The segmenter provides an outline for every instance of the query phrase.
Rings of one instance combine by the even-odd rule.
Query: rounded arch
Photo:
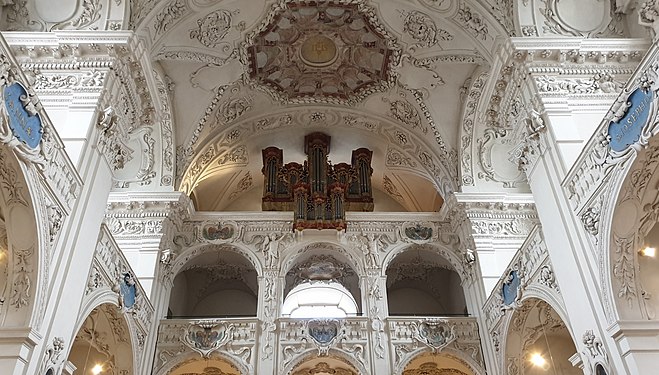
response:
[[[317,287],[323,289],[332,288],[332,283],[337,288],[344,288],[351,298],[344,296],[333,302],[345,301],[349,299],[356,304],[358,314],[362,309],[362,294],[360,278],[364,274],[363,261],[357,254],[357,250],[351,247],[327,241],[304,242],[288,250],[282,260],[280,272],[280,277],[284,277],[284,303],[288,303],[292,292],[306,282],[312,288]],[[310,301],[301,301],[303,305]]]
[[[169,296],[169,310],[168,317],[185,317],[256,316],[258,305],[258,272],[254,266],[252,256],[246,256],[243,249],[227,244],[202,247],[178,266],[172,280],[172,285]],[[229,305],[226,301],[233,301]]]
[[[283,375],[294,375],[293,371],[299,368],[309,362],[317,359],[317,360],[321,361],[328,358],[333,358],[338,361],[342,362],[356,371],[356,375],[364,375],[369,373],[363,363],[356,359],[355,355],[344,351],[340,349],[333,348],[328,351],[327,356],[321,357],[318,356],[318,351],[314,349],[307,350],[301,353],[284,365],[280,372]]]
[[[179,355],[177,357],[178,361],[170,361],[163,365],[161,368],[154,371],[154,375],[165,375],[176,374],[178,370],[188,370],[186,367],[191,364],[199,363],[204,365],[208,364],[208,367],[213,367],[220,368],[223,372],[227,372],[227,367],[233,369],[233,372],[228,374],[234,375],[236,372],[240,375],[247,375],[252,373],[249,368],[247,368],[241,360],[225,352],[213,352],[208,358],[208,359],[200,357],[199,353],[190,353]],[[193,368],[189,373],[196,370]],[[200,375],[204,372],[201,370]]]
[[[448,259],[433,245],[416,245],[406,246],[395,254],[383,268],[386,278],[388,312],[390,316],[402,315],[407,316],[434,316],[463,315],[468,313],[465,285],[460,275]]]
[[[43,194],[40,183],[32,165],[20,161],[12,149],[3,144],[0,149],[0,296],[5,302],[0,307],[0,327],[40,327],[44,315],[49,262],[48,254],[50,245],[46,233],[50,232],[46,208],[60,209],[44,202]],[[40,202],[36,206],[33,202]]]
[[[565,312],[561,307],[557,310],[547,301],[527,294],[522,300],[521,305],[515,309],[503,325],[503,337],[500,363],[505,367],[501,371],[513,372],[517,370],[521,372],[532,374],[542,374],[550,367],[558,373],[579,375],[583,371],[571,365],[569,358],[577,352],[576,342],[569,326],[569,321],[565,320]],[[534,357],[539,361],[533,361]]]
[[[89,315],[97,308],[102,305],[112,305],[119,308],[118,294],[107,288],[98,288],[90,293],[84,300],[78,315],[74,328],[74,332],[78,332]]]
[[[137,344],[133,338],[131,324],[123,312],[119,309],[115,298],[113,302],[104,302],[96,306],[84,319],[80,325],[72,342],[67,358],[81,373],[86,373],[94,368],[98,368],[104,372],[121,373],[119,372],[135,373],[139,371],[138,357],[133,354],[137,352]],[[99,296],[98,303],[106,297]]]
[[[386,256],[382,259],[381,276],[386,276],[386,271],[389,267],[392,261],[401,254],[408,251],[419,250],[429,251],[448,261],[453,271],[455,271],[461,278],[464,283],[464,273],[465,271],[462,262],[463,260],[451,249],[443,245],[437,243],[427,244],[404,243],[397,245],[387,252]]]
[[[335,258],[351,267],[357,274],[364,275],[364,266],[362,258],[362,254],[355,249],[349,246],[345,246],[339,243],[325,240],[326,241],[303,241],[296,244],[284,252],[281,259],[280,276],[285,276],[292,268],[295,264],[299,264],[314,255],[319,255],[329,251]]]
[[[428,362],[435,363],[439,365],[451,365],[458,370],[468,370],[467,375],[486,375],[485,369],[473,358],[465,354],[465,352],[451,348],[443,348],[438,354],[427,348],[421,347],[409,353],[406,358],[400,361],[394,370],[394,375],[405,375],[405,371],[411,366],[417,367]],[[445,364],[435,360],[442,357],[449,359],[451,362]]]
[[[252,144],[255,137],[264,137],[270,142],[273,135],[285,130],[289,132],[299,130],[303,132],[320,131],[330,133],[346,130],[362,137],[366,143],[370,139],[377,140],[383,145],[389,145],[387,149],[377,150],[383,154],[381,160],[390,159],[394,169],[402,169],[432,182],[439,194],[444,197],[457,189],[451,166],[446,163],[446,157],[436,151],[443,148],[429,143],[425,139],[410,132],[404,126],[381,114],[351,108],[319,107],[304,105],[291,105],[274,111],[270,110],[261,112],[240,120],[227,127],[214,127],[213,131],[201,132],[196,143],[190,145],[190,149],[194,151],[194,155],[190,157],[181,173],[181,178],[176,187],[189,195],[202,179],[207,178],[207,170],[212,166],[226,168],[230,164],[217,162],[236,149],[225,146],[228,138],[232,141],[228,143],[236,146],[249,139]],[[322,113],[324,121],[315,126],[309,127],[309,116],[315,113]],[[406,133],[404,145],[396,139],[396,131]],[[373,124],[368,127],[356,126],[356,123]],[[279,124],[283,116],[287,119],[283,125]],[[262,167],[253,167],[254,175]],[[260,149],[254,149],[250,153],[260,153]],[[263,128],[263,123],[272,125]],[[244,168],[244,163],[237,166]]]
[[[659,242],[653,233],[656,224],[659,220],[659,194],[656,187],[659,182],[659,137],[654,136],[647,141],[647,147],[642,147],[642,140],[628,148],[621,157],[622,166],[612,172],[608,187],[600,199],[614,201],[614,205],[607,209],[607,204],[601,214],[602,226],[599,245],[601,263],[600,274],[604,291],[605,307],[607,318],[611,321],[628,319],[633,320],[655,320],[659,304],[654,297],[659,290],[652,282],[648,282],[647,275],[659,269],[649,257],[642,256],[640,252],[647,244],[659,248]]]
[[[211,252],[230,252],[238,254],[244,257],[254,268],[259,276],[263,276],[263,265],[255,253],[243,245],[236,243],[219,245],[215,244],[201,243],[203,244],[196,244],[187,248],[178,255],[174,260],[169,273],[172,279],[178,275],[179,272],[198,257]]]

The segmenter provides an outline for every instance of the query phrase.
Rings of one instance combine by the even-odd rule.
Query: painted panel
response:
[[[630,95],[626,104],[627,110],[624,116],[617,122],[611,122],[608,129],[608,134],[610,137],[610,145],[612,150],[619,152],[623,151],[633,144],[638,141],[642,130],[648,120],[653,98],[653,94],[651,90],[645,90],[638,88]]]
[[[34,149],[39,145],[42,137],[42,125],[41,120],[29,98],[25,89],[20,83],[14,83],[4,88],[4,100],[8,116],[9,125],[17,139]]]
[[[502,294],[505,305],[509,305],[515,302],[517,298],[518,294],[518,290],[520,286],[520,280],[517,271],[511,271],[507,279],[503,285],[502,290]]]

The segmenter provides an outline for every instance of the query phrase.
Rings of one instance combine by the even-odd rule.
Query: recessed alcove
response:
[[[464,293],[459,275],[452,268],[447,260],[429,250],[414,245],[397,256],[389,265],[386,272],[387,278],[387,295],[389,312],[389,316],[459,316],[468,314]]]
[[[256,316],[258,300],[257,272],[249,262],[241,255],[228,251],[216,251],[203,254],[191,260],[175,278],[170,296],[169,309],[169,317],[175,318],[204,317],[245,317]]]

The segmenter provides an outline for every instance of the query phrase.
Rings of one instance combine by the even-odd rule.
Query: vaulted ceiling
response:
[[[487,69],[496,36],[504,34],[502,25],[486,18],[480,4],[445,0],[411,2],[382,0],[340,2],[268,1],[176,1],[159,3],[140,20],[137,30],[147,42],[151,56],[168,78],[178,151],[178,183],[182,191],[192,194],[200,210],[258,210],[262,190],[261,149],[272,145],[283,149],[285,161],[304,161],[303,135],[313,131],[322,131],[333,137],[330,158],[333,163],[349,161],[352,149],[363,147],[373,150],[373,181],[376,211],[435,211],[441,206],[442,195],[457,188],[457,151],[462,108],[470,77],[480,69]]]

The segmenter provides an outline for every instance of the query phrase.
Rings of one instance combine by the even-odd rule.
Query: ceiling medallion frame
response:
[[[384,25],[380,22],[374,9],[366,4],[366,0],[321,1],[281,0],[274,4],[261,24],[248,34],[242,48],[250,87],[264,91],[280,103],[321,103],[354,105],[374,93],[387,91],[395,85],[398,75],[397,70],[401,57],[401,49],[395,36],[387,31]]]

